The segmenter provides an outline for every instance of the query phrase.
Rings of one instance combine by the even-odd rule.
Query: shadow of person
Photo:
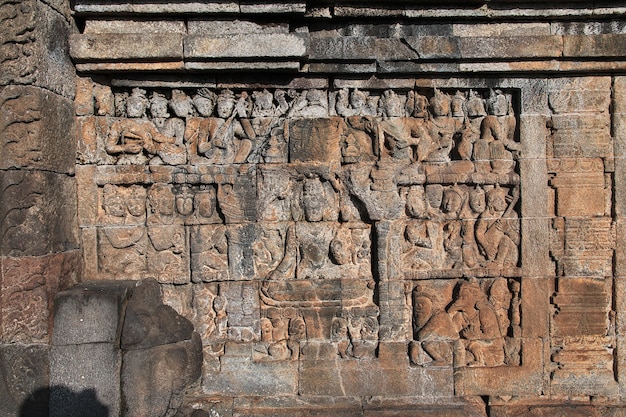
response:
[[[111,417],[107,406],[101,403],[98,399],[94,389],[86,389],[79,392],[75,392],[64,386],[53,386],[51,387],[41,388],[32,393],[21,405],[20,410],[19,417]]]

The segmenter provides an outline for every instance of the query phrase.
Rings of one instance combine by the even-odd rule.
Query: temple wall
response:
[[[624,412],[623,293],[624,138],[626,8],[614,4],[493,2],[447,3],[436,8],[401,1],[391,5],[246,2],[124,2],[79,0],[71,5],[33,1],[1,4],[12,31],[6,31],[0,80],[2,145],[0,341],[1,411],[16,416],[30,393],[44,409],[50,385],[88,391],[114,415],[239,416],[291,415],[402,416],[484,416],[619,415]],[[114,324],[109,332],[76,338],[73,320]],[[68,368],[64,361],[79,354],[84,363],[97,362],[94,380],[80,381],[82,367]],[[88,314],[106,305],[108,314]]]

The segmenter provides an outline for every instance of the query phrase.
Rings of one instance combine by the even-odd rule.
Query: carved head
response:
[[[410,188],[407,194],[406,203],[406,208],[408,213],[411,217],[418,218],[425,218],[427,213],[427,205],[426,201],[423,187],[419,186],[415,186]]]
[[[199,115],[206,117],[210,117],[212,115],[216,102],[217,97],[215,93],[205,88],[202,88],[198,90],[197,94],[193,96],[192,100],[195,107]]]
[[[417,292],[413,291],[413,311],[415,323],[419,328],[423,327],[430,318],[432,314],[432,301],[428,297],[421,295]]]
[[[294,341],[302,341],[306,339],[306,327],[304,319],[301,317],[297,317],[290,320],[288,331],[289,337]]]
[[[348,335],[348,323],[347,319],[341,317],[333,318],[331,326],[331,339],[334,340],[345,339]]]
[[[332,261],[339,265],[344,265],[352,263],[352,254],[353,250],[352,243],[350,237],[348,233],[338,233],[333,239],[330,244],[329,249]]]
[[[504,278],[497,278],[493,283],[490,288],[490,300],[493,305],[497,307],[508,309],[511,299],[511,294],[509,291],[507,280]]]
[[[223,295],[218,295],[214,297],[213,302],[213,308],[216,313],[223,312],[226,306],[226,299]]]
[[[359,109],[363,108],[366,104],[367,100],[367,94],[355,88],[351,93],[350,96],[350,104],[352,105],[353,109]]]
[[[484,116],[486,115],[484,101],[481,96],[477,93],[475,91],[471,90],[469,94],[469,99],[467,103],[467,110],[469,118],[474,118]]]
[[[118,191],[117,187],[109,184],[105,184],[103,191],[103,207],[107,215],[115,217],[125,217],[126,214],[125,205],[122,197]]]
[[[400,117],[404,116],[402,101],[400,97],[392,90],[386,90],[381,98],[381,109],[384,115],[391,117]]]
[[[430,105],[431,111],[434,116],[448,116],[450,113],[450,109],[451,101],[450,97],[446,94],[435,88],[435,94],[430,100]]]
[[[495,211],[500,212],[505,211],[507,207],[507,203],[506,199],[507,195],[507,191],[500,187],[497,183],[497,185],[486,193],[486,201],[487,207]]]
[[[458,214],[463,206],[464,197],[462,191],[458,187],[454,186],[449,188],[445,189],[442,200],[442,208],[444,212],[449,213],[454,213]]]
[[[466,98],[465,94],[458,90],[452,98],[451,105],[452,117],[464,117],[465,113],[464,110]]]
[[[193,115],[193,102],[187,95],[184,91],[176,89],[172,90],[172,98],[170,101],[170,107],[178,117],[184,118]]]
[[[231,116],[234,110],[236,102],[234,93],[231,90],[227,89],[221,92],[217,99],[217,113],[220,118],[227,118]]]
[[[147,107],[149,103],[148,99],[146,97],[146,90],[139,88],[134,88],[131,94],[126,101],[126,113],[128,117],[133,118],[138,118],[145,117]]]
[[[309,178],[304,180],[303,195],[303,202],[305,217],[307,221],[316,222],[323,220],[325,196],[324,188],[321,182],[318,178]]]
[[[264,342],[271,342],[273,341],[273,337],[272,335],[273,331],[273,327],[272,323],[270,319],[266,317],[262,317],[260,321],[261,331],[261,340]]]
[[[490,95],[487,101],[487,109],[489,114],[497,116],[505,116],[508,112],[508,100],[506,96],[499,90],[490,90]]]
[[[190,187],[187,185],[183,185],[180,190],[176,195],[175,201],[177,210],[180,214],[185,216],[190,214],[193,212],[194,202],[194,197],[190,190]]]
[[[197,193],[194,197],[194,208],[197,214],[205,218],[210,218],[214,214],[215,208],[215,191],[211,188],[207,188]]]
[[[476,281],[463,281],[459,287],[458,294],[452,305],[447,310],[449,313],[458,311],[463,312],[469,312],[475,308],[477,304],[486,301],[486,296],[482,291],[479,285]]]
[[[475,213],[479,214],[483,212],[486,208],[486,204],[485,193],[480,186],[476,186],[476,188],[471,191],[469,197],[469,203],[470,207]]]
[[[152,213],[168,216],[173,215],[175,210],[175,198],[170,186],[166,184],[154,184],[151,188],[148,194],[149,205]]]
[[[254,106],[256,110],[271,110],[273,106],[273,96],[266,88],[261,92],[256,91],[252,94],[254,101]]]
[[[142,187],[138,185],[134,185],[129,188],[129,195],[126,204],[128,211],[132,216],[137,217],[142,216],[146,214],[146,190]]]
[[[153,91],[150,101],[150,112],[153,118],[167,118],[171,116],[168,112],[168,101],[163,94],[158,93]]]

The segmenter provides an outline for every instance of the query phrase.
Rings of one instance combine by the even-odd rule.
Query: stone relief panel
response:
[[[444,90],[434,89],[362,91],[358,89],[245,91],[198,89],[114,89],[102,87],[92,89],[91,101],[81,98],[78,160],[90,175],[79,174],[81,193],[94,192],[93,212],[84,214],[81,226],[90,264],[99,278],[156,278],[162,285],[191,286],[189,301],[175,301],[194,324],[203,341],[205,372],[223,372],[223,366],[244,357],[260,366],[304,360],[305,352],[316,357],[327,355],[345,362],[379,359],[381,343],[402,343],[404,359],[415,368],[484,368],[522,365],[521,279],[520,142],[517,113],[519,93],[515,90]]]

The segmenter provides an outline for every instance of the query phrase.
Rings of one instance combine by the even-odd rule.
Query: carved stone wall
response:
[[[62,0],[0,1],[0,16],[6,24],[0,47],[0,379],[0,415],[46,411],[52,386],[52,414],[75,402],[120,414],[178,416],[483,416],[622,415],[624,391],[624,185],[626,8],[616,3],[507,1],[377,2],[157,1],[77,0],[70,5]],[[111,327],[97,328],[106,336],[76,338],[88,318],[113,317]],[[60,294],[55,311],[54,294],[81,281],[94,281]],[[80,358],[82,364],[69,368],[68,357]],[[147,297],[131,281],[143,282]],[[202,370],[196,354],[202,344]]]

